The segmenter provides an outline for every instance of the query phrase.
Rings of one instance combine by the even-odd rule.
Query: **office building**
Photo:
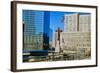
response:
[[[89,58],[91,51],[91,22],[90,24],[91,20],[91,15],[89,14],[78,14],[74,13],[76,14],[65,14],[64,25],[65,29],[64,27],[64,32],[63,32],[59,35],[61,36],[60,39],[60,44],[61,42],[60,46],[62,50],[66,53],[73,54],[74,52],[74,57],[76,52],[76,54],[80,54],[75,56],[79,56],[81,58],[79,59],[86,58],[86,56],[87,54]]]
[[[60,37],[61,43],[62,44],[60,44],[62,49],[64,50],[71,49],[75,50],[76,48],[76,50],[83,49],[90,49],[91,45],[91,35],[90,37],[91,33],[89,32],[62,32],[61,35],[61,39]]]
[[[82,14],[74,13],[72,14],[65,14],[64,17],[64,32],[78,32],[76,31],[86,32],[91,31],[91,25],[90,27],[91,21],[91,15],[87,13],[88,14]]]
[[[82,14],[84,15],[79,15],[79,31],[84,32],[90,32],[91,30],[91,24],[90,26],[91,22],[91,15],[89,14]]]
[[[64,31],[60,33],[60,42],[58,42],[58,33],[56,32],[54,32],[53,37],[53,45],[55,48],[57,52],[59,50],[57,46],[58,45],[61,51],[62,49],[63,51],[63,53],[67,54],[71,57],[70,58],[72,57],[72,54],[74,58],[72,59],[82,59],[86,58],[87,55],[89,59],[91,51],[91,25],[90,21],[91,23],[91,18],[90,14],[82,14],[75,13],[71,14],[65,14],[64,17]],[[57,44],[60,43],[59,45]]]
[[[23,42],[24,42],[23,47],[24,50],[36,50],[41,49],[39,50],[46,49],[48,47],[49,43],[49,26],[50,22],[49,21],[50,15],[48,11],[42,11],[28,10],[23,10],[23,39],[24,37]]]
[[[79,26],[78,28],[79,24],[79,14],[65,14],[64,17],[64,32],[77,32],[79,29],[78,30]]]

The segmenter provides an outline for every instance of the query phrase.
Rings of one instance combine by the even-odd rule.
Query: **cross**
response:
[[[59,46],[60,44],[60,33],[63,31],[59,29],[61,28],[57,27],[59,28],[56,30],[58,36],[57,40],[59,41]],[[60,50],[61,52],[61,47]]]
[[[60,43],[60,33],[63,31],[59,29],[61,28],[58,27],[58,29],[56,31],[58,35],[58,39]]]

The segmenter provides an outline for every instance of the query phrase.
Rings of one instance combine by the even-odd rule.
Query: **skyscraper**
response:
[[[91,15],[88,13],[80,14],[76,13],[78,14],[74,13],[76,14],[65,14],[64,19],[64,32],[61,33],[60,43],[61,43],[60,45],[62,49],[62,51],[63,49],[65,53],[69,53],[70,55],[73,54],[74,51],[74,55],[75,59],[85,59],[85,58],[89,59],[91,56],[91,22],[90,24],[91,20]]]
[[[65,14],[64,17],[64,31],[67,32],[75,32],[79,31],[84,32],[88,32],[92,29],[90,28],[91,26],[90,27],[91,22],[90,24],[91,20],[91,15],[88,13],[84,14],[86,13],[83,14],[75,13],[71,14]]]
[[[79,14],[75,13],[73,14],[65,14],[64,17],[64,31],[67,32],[75,32],[79,30],[78,28],[79,24],[78,26],[79,22]]]
[[[84,15],[79,15],[79,25],[80,23],[79,27],[79,31],[83,32],[87,32],[91,31],[91,24],[90,26],[91,22],[91,15],[89,14],[82,14]]]
[[[23,39],[24,37],[23,42],[24,42],[23,47],[24,50],[33,50],[44,49],[48,47],[49,43],[49,26],[50,22],[49,21],[50,15],[48,11],[43,11],[29,10],[23,10],[23,29],[24,27],[23,32]]]

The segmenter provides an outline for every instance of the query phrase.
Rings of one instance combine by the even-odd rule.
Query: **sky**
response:
[[[64,14],[68,14],[79,13],[81,15],[86,14],[90,14],[88,13],[76,12],[61,12],[55,11],[51,11],[50,14],[50,27],[53,31],[54,33],[55,31],[55,29],[56,31],[59,26],[61,30],[64,30],[64,23],[62,21]]]
[[[76,12],[59,12],[53,11],[51,12],[50,13],[50,27],[53,31],[54,33],[55,29],[56,31],[59,26],[61,30],[64,30],[64,23],[62,21],[64,14],[71,14]]]
[[[82,12],[69,12],[67,11],[67,12],[61,12],[61,11],[50,11],[50,29],[52,29],[53,32],[55,32],[55,30],[57,30],[58,27],[60,27],[61,30],[64,30],[64,23],[62,21],[64,14],[73,14],[73,13],[86,14],[86,13],[82,13]],[[24,19],[24,17],[26,17],[27,16],[26,13],[23,13],[23,19]],[[33,12],[35,11],[40,13],[42,11],[32,10]],[[25,10],[25,11],[23,10],[25,12],[29,11],[29,10]],[[39,14],[38,14],[39,15]],[[40,14],[41,15],[41,14]],[[40,16],[39,17],[40,17]],[[49,19],[49,18],[48,19]]]
[[[55,11],[50,11],[50,18],[47,19],[50,19],[50,23],[49,27],[50,25],[50,30],[53,30],[51,31],[53,32],[49,33],[51,37],[52,35],[52,33],[56,31],[58,27],[63,31],[64,29],[64,22],[62,20],[64,16],[64,14],[69,14],[78,13],[82,15],[85,14],[89,14],[89,13],[75,12],[67,12],[69,11],[65,12]],[[24,17],[27,16],[25,13],[23,15]],[[39,12],[38,11],[36,9],[35,11]],[[42,15],[40,13],[38,14]],[[27,9],[26,11],[28,11]],[[39,13],[40,12],[41,12],[40,10]],[[40,17],[40,16],[39,15],[39,17]],[[38,30],[39,30],[39,29],[38,28]],[[33,11],[33,12],[34,12],[34,11]]]
[[[64,13],[62,12],[50,12],[50,27],[53,31],[54,32],[59,26],[63,31],[64,25],[62,21],[61,21],[63,17]]]

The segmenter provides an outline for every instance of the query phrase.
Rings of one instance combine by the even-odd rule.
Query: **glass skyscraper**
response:
[[[30,10],[23,10],[23,39],[24,37],[23,41],[24,45],[23,43],[23,49],[26,50],[39,50],[48,49],[49,47],[49,32],[50,18],[50,12],[46,11],[42,11]]]

